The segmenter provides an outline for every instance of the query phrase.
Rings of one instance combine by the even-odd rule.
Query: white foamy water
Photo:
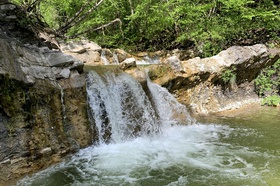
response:
[[[187,110],[185,106],[181,104],[169,93],[167,89],[160,86],[154,83],[153,83],[148,79],[147,83],[149,90],[150,90],[152,99],[155,106],[155,109],[159,116],[158,119],[162,124],[162,125],[166,125],[168,126],[180,123],[181,124],[192,124],[196,122],[194,118],[191,117]]]
[[[44,186],[69,185],[148,185],[231,185],[269,185],[263,180],[261,170],[266,172],[266,165],[259,167],[254,165],[254,160],[266,161],[274,157],[273,156],[247,147],[237,146],[222,141],[227,139],[236,132],[246,132],[241,129],[235,129],[219,125],[208,125],[196,124],[189,126],[175,126],[167,128],[156,138],[143,137],[139,137],[132,140],[119,143],[101,145],[84,149],[72,157],[60,164],[34,175],[33,177],[22,180],[18,185],[40,185]],[[245,139],[247,134],[244,134]]]
[[[156,114],[146,94],[139,83],[133,78],[127,74],[123,73],[118,74],[108,73],[101,76],[94,72],[88,73],[87,85],[88,101],[99,139],[99,143],[101,144],[105,142],[120,142],[139,136],[146,134],[152,135],[159,131],[159,124],[156,119]]]
[[[95,72],[88,73],[87,84],[88,101],[90,108],[89,112],[92,119],[92,124],[96,131],[98,144],[82,150],[71,157],[67,158],[61,163],[26,178],[18,182],[17,186],[112,186],[131,186],[206,186],[210,185],[221,186],[275,186],[280,185],[279,150],[272,150],[263,145],[258,145],[265,136],[258,131],[250,128],[213,124],[200,124],[190,117],[185,106],[179,104],[173,96],[165,89],[148,81],[146,93],[138,82],[129,75],[122,73],[107,73],[100,75]]]
[[[109,65],[110,64],[106,57],[105,52],[105,50],[102,50],[101,55],[101,61],[102,61],[104,65]]]
[[[147,56],[145,57],[141,60],[137,60],[136,63],[138,65],[147,65],[156,64],[160,64],[160,59],[156,58],[151,58]]]

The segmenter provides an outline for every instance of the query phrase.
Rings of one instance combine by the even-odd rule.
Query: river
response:
[[[166,90],[150,82],[148,97],[134,80],[129,79],[127,75],[113,75],[101,76],[93,72],[88,78],[89,100],[92,115],[94,119],[98,136],[97,141],[93,146],[81,150],[77,153],[68,157],[62,162],[21,180],[16,185],[21,186],[80,186],[84,185],[101,186],[121,185],[126,186],[207,186],[280,186],[280,109],[265,107],[248,112],[250,109],[245,109],[243,114],[236,115],[200,117],[196,122],[178,102]],[[89,82],[95,82],[93,87]]]

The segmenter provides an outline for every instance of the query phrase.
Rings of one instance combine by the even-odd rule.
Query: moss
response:
[[[25,103],[26,99],[25,98],[27,88],[25,84],[21,82],[16,80],[10,79],[8,75],[0,75],[0,108],[7,116],[12,117],[21,112],[22,112],[22,107]]]
[[[166,65],[161,65],[159,66],[158,66],[155,68],[149,70],[148,75],[151,80],[153,80],[166,76],[171,70],[172,72],[172,68],[170,66]]]

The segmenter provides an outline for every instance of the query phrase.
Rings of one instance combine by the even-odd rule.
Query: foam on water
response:
[[[250,148],[232,145],[223,141],[236,132],[240,132],[243,129],[234,129],[226,126],[218,125],[210,125],[196,124],[189,126],[174,126],[166,129],[156,138],[150,138],[146,136],[136,138],[130,141],[125,141],[120,143],[106,144],[81,150],[74,156],[60,164],[34,175],[33,177],[22,180],[18,185],[53,185],[143,185],[248,185],[268,185],[262,177],[262,171],[268,171],[268,165],[264,165],[260,167],[254,165],[254,161],[259,160],[266,162],[275,157]]]
[[[95,72],[88,73],[87,83],[88,101],[95,126],[97,129],[97,134],[99,137],[99,143],[101,144],[105,142],[119,142],[131,139],[137,136],[147,134],[151,135],[159,130],[158,120],[156,120],[156,114],[146,94],[139,83],[133,78],[127,74],[123,73],[116,74],[112,73],[107,73],[101,76]]]
[[[147,65],[156,64],[160,64],[160,59],[158,58],[151,58],[147,56],[145,57],[141,60],[137,60],[136,63],[138,65]]]
[[[188,186],[217,185],[237,186],[254,185],[262,186],[273,185],[280,185],[279,168],[277,164],[280,160],[278,150],[272,151],[255,144],[251,145],[245,142],[260,139],[262,135],[253,129],[247,128],[230,127],[226,125],[210,124],[198,124],[190,116],[185,106],[179,104],[176,100],[166,89],[154,84],[148,80],[147,85],[148,90],[144,91],[139,83],[129,75],[122,73],[106,73],[101,75],[92,71],[88,76],[87,81],[88,102],[90,106],[89,113],[92,117],[97,134],[99,143],[94,146],[81,150],[61,163],[24,179],[18,182],[17,186],[74,186],[91,185],[95,186],[106,185],[128,185],[143,186],[166,185],[170,186],[181,185]]]

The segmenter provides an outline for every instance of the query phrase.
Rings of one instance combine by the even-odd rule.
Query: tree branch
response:
[[[134,13],[132,2],[131,0],[128,0],[130,5],[131,15],[135,14]]]
[[[81,14],[84,10],[84,9],[79,13],[78,13],[79,11],[77,12],[78,14],[75,18],[70,19],[71,21],[72,22],[68,21],[70,22],[66,25],[68,26],[63,26],[63,27],[58,29],[57,31],[60,33],[65,31],[74,26],[77,24],[78,24],[84,20],[85,18],[86,20],[86,17],[94,11],[104,0],[98,0],[100,1],[96,3],[95,6],[92,7],[86,12],[78,19],[77,19]]]
[[[76,34],[69,37],[70,38],[72,39],[84,34],[89,33],[100,30],[101,29],[105,28],[116,22],[119,22],[120,26],[120,28],[123,38],[124,36],[122,29],[122,21],[118,18],[106,24],[93,29],[89,29],[82,32]]]
[[[87,2],[87,3],[82,6],[78,12],[76,12],[74,16],[70,19],[66,20],[65,24],[58,29],[57,30],[58,33],[60,33],[66,30],[69,25],[79,16],[80,16],[80,15],[86,8],[90,3],[90,1]]]

